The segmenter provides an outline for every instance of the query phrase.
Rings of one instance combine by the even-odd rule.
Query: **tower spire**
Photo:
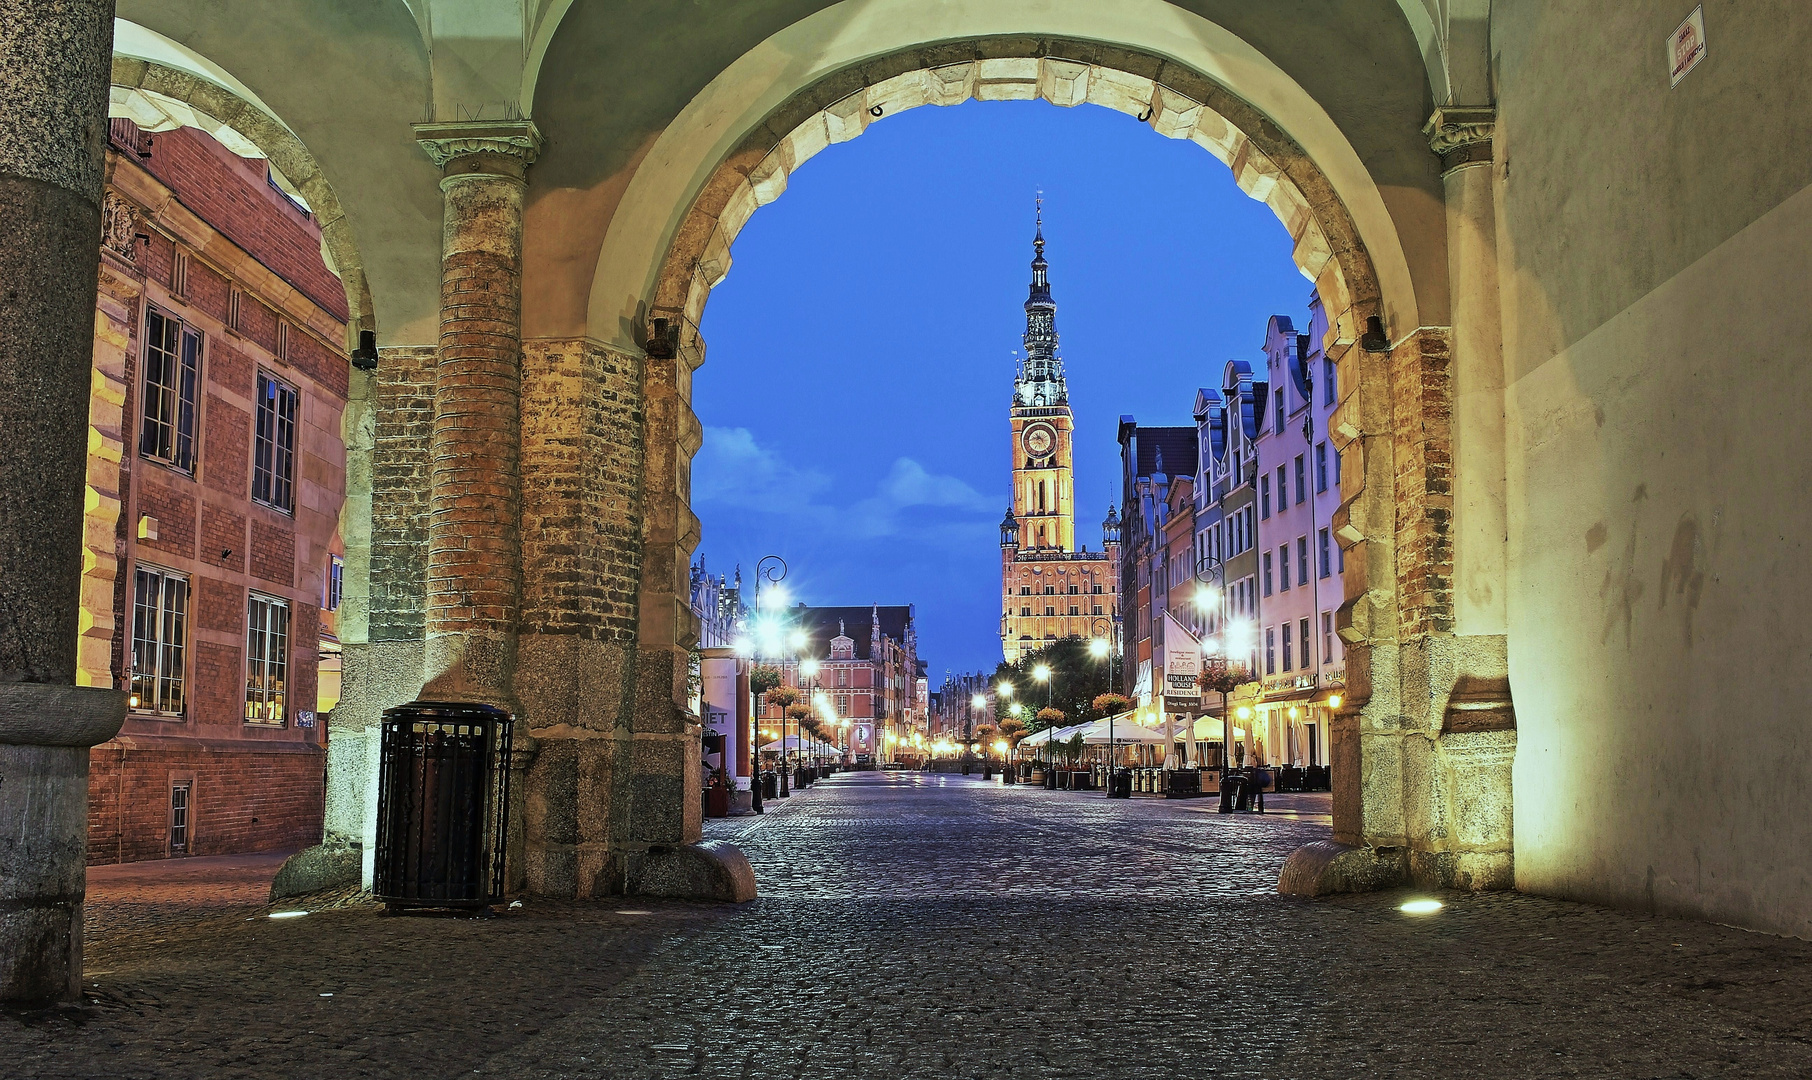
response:
[[[1031,263],[1032,275],[1028,298],[1025,304],[1027,322],[1024,336],[1025,358],[1020,362],[1015,384],[1016,402],[1023,406],[1051,407],[1067,404],[1067,389],[1057,348],[1058,340],[1054,327],[1055,302],[1051,294],[1042,225],[1042,190],[1035,197],[1034,257]]]

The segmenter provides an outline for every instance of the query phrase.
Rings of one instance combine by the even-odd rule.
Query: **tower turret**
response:
[[[1016,548],[1019,544],[1019,525],[1010,505],[1000,526],[1001,532],[1001,547],[1006,548]]]

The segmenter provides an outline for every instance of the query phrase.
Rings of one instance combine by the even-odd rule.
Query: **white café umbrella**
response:
[[[1164,741],[1164,733],[1141,726],[1132,720],[1132,712],[1112,718],[1112,741],[1116,744],[1126,744],[1141,743],[1160,744]],[[1086,745],[1106,745],[1109,741],[1109,718],[1103,718],[1081,728]]]

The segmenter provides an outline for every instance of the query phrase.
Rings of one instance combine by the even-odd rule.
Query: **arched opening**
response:
[[[1325,352],[1337,367],[1341,401],[1329,429],[1346,462],[1330,533],[1352,568],[1337,619],[1353,687],[1332,730],[1332,758],[1345,790],[1336,790],[1337,839],[1351,845],[1409,846],[1401,792],[1384,796],[1391,808],[1362,816],[1361,788],[1374,782],[1394,792],[1406,783],[1389,753],[1362,753],[1358,732],[1367,708],[1390,714],[1399,706],[1395,687],[1374,697],[1373,670],[1396,676],[1400,642],[1451,625],[1451,587],[1444,583],[1444,477],[1428,466],[1444,452],[1444,406],[1427,392],[1407,403],[1430,414],[1411,416],[1392,401],[1411,381],[1445,394],[1445,329],[1421,327],[1420,310],[1442,311],[1446,297],[1422,297],[1405,252],[1410,247],[1356,155],[1313,102],[1250,48],[1199,19],[1219,48],[1215,77],[1162,51],[1072,37],[988,36],[930,42],[895,33],[896,48],[817,69],[804,81],[744,56],[675,118],[631,181],[606,236],[591,295],[591,338],[644,348],[645,463],[639,649],[678,651],[690,642],[684,578],[700,527],[688,504],[690,459],[700,445],[700,425],[688,406],[690,382],[706,351],[696,325],[712,288],[727,271],[735,234],[758,208],[783,194],[788,175],[825,147],[909,108],[974,100],[1040,99],[1063,107],[1092,102],[1125,113],[1165,136],[1193,141],[1230,167],[1243,191],[1269,205],[1292,236],[1296,265],[1315,285],[1328,312]],[[1508,829],[1487,842],[1502,849],[1481,857],[1488,870],[1463,880],[1508,885]],[[792,79],[792,88],[761,114],[746,107]],[[1285,113],[1313,144],[1312,150],[1275,118]],[[1412,560],[1399,560],[1398,543],[1410,544]],[[1239,53],[1248,66],[1225,64],[1228,53]]]

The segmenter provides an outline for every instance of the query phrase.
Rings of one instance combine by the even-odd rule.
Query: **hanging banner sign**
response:
[[[1181,704],[1199,704],[1201,697],[1199,678],[1201,671],[1201,656],[1200,645],[1196,638],[1166,611],[1164,618],[1164,695],[1167,700]]]

